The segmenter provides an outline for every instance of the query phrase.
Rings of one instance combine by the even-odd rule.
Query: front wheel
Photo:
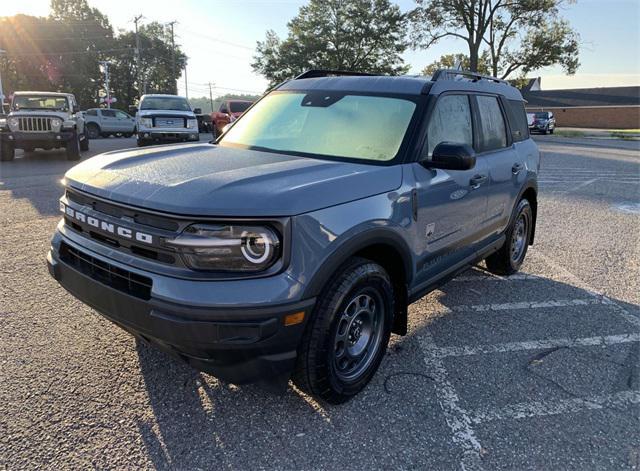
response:
[[[0,147],[0,161],[10,161],[14,159],[15,155],[15,148],[13,143],[9,142],[2,142],[1,146]]]
[[[533,225],[533,221],[531,205],[527,199],[522,199],[518,204],[515,211],[515,216],[510,225],[506,233],[506,239],[504,244],[501,249],[486,258],[485,262],[488,270],[493,273],[500,275],[511,275],[519,270],[525,258],[531,236]]]
[[[101,134],[99,128],[96,124],[90,123],[86,125],[86,133],[89,139],[95,139],[99,138]]]
[[[377,370],[386,350],[390,335],[394,309],[393,289],[388,274],[380,265],[362,258],[353,258],[342,267],[319,298],[302,340],[293,379],[300,389],[331,404],[344,403],[362,390],[369,382]]]
[[[75,131],[72,137],[66,144],[66,152],[67,160],[74,161],[80,160],[80,145],[79,136]]]

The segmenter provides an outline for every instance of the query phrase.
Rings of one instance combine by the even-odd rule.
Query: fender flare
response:
[[[413,277],[412,256],[408,245],[404,239],[397,233],[391,229],[382,227],[366,229],[349,237],[328,257],[323,262],[319,270],[318,269],[306,286],[303,296],[305,298],[318,296],[332,276],[346,260],[360,251],[374,245],[381,244],[388,245],[399,253],[402,259],[405,277],[406,285],[409,286]]]

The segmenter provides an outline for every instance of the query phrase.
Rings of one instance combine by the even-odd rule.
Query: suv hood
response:
[[[195,118],[195,114],[191,111],[186,111],[164,110],[139,110],[138,115],[140,118],[145,117],[158,115],[167,116],[186,117],[191,118]]]
[[[50,117],[57,117],[63,120],[63,121],[69,119],[70,113],[62,111],[34,109],[35,110],[28,110],[14,111],[10,112],[7,118],[12,117],[41,117],[45,116]]]
[[[188,216],[234,216],[238,217],[291,216],[394,190],[400,186],[402,175],[401,166],[382,166],[332,161],[217,146],[210,144],[188,145],[179,146],[163,146],[140,150],[135,149],[106,153],[90,159],[70,169],[65,175],[66,185],[117,202],[154,210]]]

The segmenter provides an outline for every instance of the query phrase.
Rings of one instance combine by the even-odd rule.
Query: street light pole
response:
[[[107,61],[100,61],[100,64],[103,66],[104,70],[105,78],[106,98],[107,108],[110,109],[111,107],[110,84],[109,83],[110,78],[109,73],[109,67],[110,63]]]
[[[188,87],[187,74],[187,59],[189,58],[185,58],[184,72],[185,82],[185,95],[188,100],[189,97]]]
[[[1,67],[0,70],[0,113],[4,115],[4,96],[2,84],[1,73]],[[0,56],[5,55],[6,51],[2,49],[0,49]]]

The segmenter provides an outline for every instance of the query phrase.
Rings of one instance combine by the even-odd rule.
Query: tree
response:
[[[288,23],[288,37],[282,41],[273,30],[267,31],[265,40],[258,43],[252,66],[254,71],[266,77],[273,85],[307,70],[316,68],[394,74],[404,73],[409,69],[404,64],[401,54],[408,48],[405,38],[406,19],[397,5],[391,4],[389,0],[311,0],[308,4],[300,8],[298,15]]]
[[[422,74],[426,76],[431,76],[439,69],[455,69],[459,64],[462,70],[471,70],[470,61],[469,56],[461,53],[456,54],[449,54],[441,56],[437,61],[435,61],[428,65],[422,70]],[[488,54],[486,53],[481,55],[476,72],[488,75],[489,71]]]
[[[569,24],[558,16],[560,7],[574,0],[415,0],[417,6],[409,15],[412,26],[412,35],[414,46],[427,48],[445,37],[453,37],[461,39],[467,43],[469,54],[469,66],[471,70],[478,71],[482,54],[487,52],[492,75],[505,78],[517,71],[523,74],[546,66],[561,65],[567,74],[574,74],[579,65],[579,37]]]

